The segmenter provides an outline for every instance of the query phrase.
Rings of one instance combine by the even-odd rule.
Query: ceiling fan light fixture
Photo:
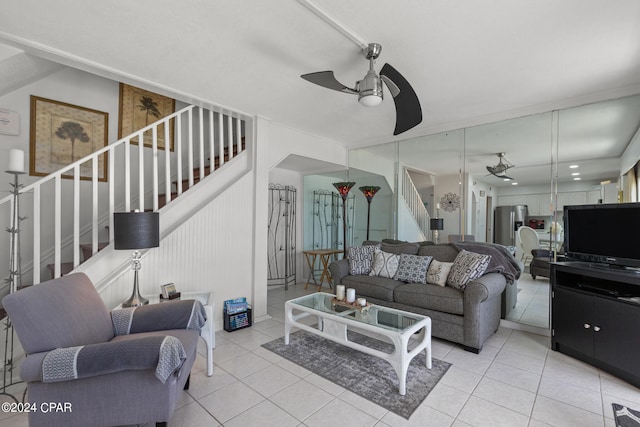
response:
[[[369,107],[374,107],[380,104],[383,99],[383,94],[382,81],[376,73],[371,69],[362,80],[358,81],[356,87],[358,91],[358,101],[363,105]]]
[[[374,107],[380,105],[382,101],[382,96],[378,95],[371,94],[369,95],[363,95],[359,96],[359,103],[367,107]]]

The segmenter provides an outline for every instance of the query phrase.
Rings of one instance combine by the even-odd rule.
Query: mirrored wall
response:
[[[391,193],[384,202],[372,205],[372,217],[379,216],[390,219],[391,225],[386,237],[405,241],[434,240],[433,232],[422,227],[421,215],[443,219],[444,229],[438,232],[439,243],[459,239],[501,243],[514,248],[517,257],[529,265],[528,248],[523,252],[515,236],[509,241],[495,235],[504,220],[500,207],[526,205],[527,209],[518,224],[533,228],[538,238],[538,247],[559,250],[562,242],[562,211],[564,204],[611,203],[620,200],[622,164],[635,164],[638,159],[622,159],[635,151],[627,149],[630,143],[640,144],[637,133],[640,125],[640,96],[636,95],[572,108],[532,115],[350,151],[349,164],[351,170],[378,176],[387,184]],[[541,276],[532,277],[527,268],[518,284],[518,304],[507,319],[533,326],[548,328],[548,278]],[[419,195],[423,210],[416,206],[414,192]],[[363,241],[355,239],[355,245]],[[356,224],[356,229],[364,226]]]

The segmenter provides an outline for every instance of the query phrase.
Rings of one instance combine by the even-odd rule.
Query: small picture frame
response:
[[[175,286],[174,283],[167,283],[169,284],[162,285],[160,286],[161,290],[162,297],[166,299],[171,299],[172,297],[173,296],[177,294],[177,291]]]

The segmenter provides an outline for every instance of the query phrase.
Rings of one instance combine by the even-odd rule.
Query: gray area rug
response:
[[[634,410],[627,407],[619,404],[613,403],[612,406],[616,423],[616,427],[640,427],[640,411]]]
[[[265,348],[355,393],[407,419],[424,400],[449,368],[452,364],[432,358],[432,371],[426,368],[424,351],[413,359],[408,369],[406,395],[402,397],[398,392],[398,380],[394,369],[388,362],[304,331],[298,331],[290,334],[290,344],[286,346],[283,337],[261,345]],[[349,340],[389,353],[393,352],[393,345],[348,330]]]

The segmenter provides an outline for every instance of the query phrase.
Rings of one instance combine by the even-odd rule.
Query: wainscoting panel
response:
[[[139,279],[142,294],[160,293],[160,285],[173,282],[178,291],[209,291],[214,293],[216,324],[216,329],[222,329],[222,302],[227,299],[245,296],[252,302],[254,293],[252,274],[254,267],[252,249],[252,232],[254,202],[252,198],[253,192],[253,178],[248,173],[160,242],[160,247],[150,250],[143,256]],[[133,271],[128,271],[101,291],[101,295],[109,307],[114,307],[131,294],[133,285]]]

